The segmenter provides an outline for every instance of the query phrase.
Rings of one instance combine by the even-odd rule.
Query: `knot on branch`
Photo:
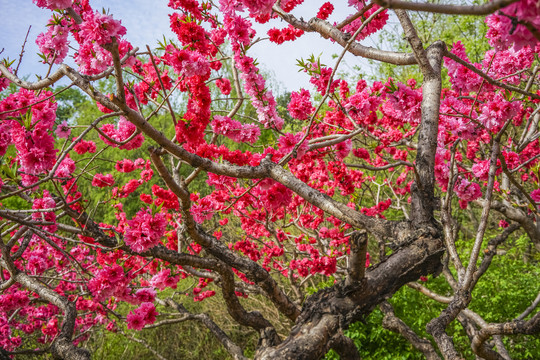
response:
[[[366,265],[366,257],[368,240],[368,236],[366,230],[362,230],[353,232],[349,239],[350,251],[348,265],[348,274],[345,282],[347,286],[354,284],[358,282],[363,278],[364,278]]]

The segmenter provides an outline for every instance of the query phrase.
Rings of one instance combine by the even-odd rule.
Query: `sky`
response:
[[[250,56],[257,58],[262,70],[274,74],[273,78],[277,80],[278,92],[297,90],[301,88],[313,89],[309,83],[309,77],[296,66],[296,60],[302,58],[307,59],[312,53],[316,56],[322,53],[321,59],[323,64],[333,67],[335,62],[331,55],[341,53],[342,47],[324,39],[317,34],[308,33],[295,41],[277,45],[267,41],[260,42],[250,49]],[[0,12],[3,16],[0,25],[0,54],[0,58],[18,59],[29,26],[31,26],[22,63],[19,69],[19,75],[41,74],[43,77],[48,67],[39,63],[38,50],[35,40],[39,33],[45,31],[45,26],[52,14],[50,10],[38,8],[29,0],[0,0]],[[157,41],[164,38],[175,38],[169,27],[168,15],[173,11],[167,7],[168,0],[91,0],[92,7],[96,10],[107,9],[116,19],[120,19],[127,30],[126,39],[142,50],[148,45],[152,48],[157,46]],[[326,0],[307,0],[294,10],[293,14],[309,19],[316,14],[319,8]],[[366,61],[348,54],[345,58],[347,66],[359,65],[369,73],[370,66]],[[343,4],[341,8],[337,6],[329,21],[340,21],[351,13]],[[268,29],[272,27],[284,28],[286,23],[273,21],[272,26],[255,24],[259,36],[264,37]],[[374,39],[363,40],[365,45],[374,46]],[[28,80],[36,80],[32,76]]]

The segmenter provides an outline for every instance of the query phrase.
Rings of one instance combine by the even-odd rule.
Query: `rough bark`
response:
[[[440,259],[444,249],[442,240],[437,233],[418,234],[416,239],[411,244],[392,255],[384,262],[367,272],[366,277],[355,286],[347,286],[341,282],[332,287],[321,290],[307,299],[300,315],[289,336],[280,345],[260,350],[255,359],[319,359],[330,349],[329,340],[340,329],[345,329],[352,323],[366,317],[376,306],[389,297],[409,281],[416,280],[422,275],[440,271],[441,264]]]

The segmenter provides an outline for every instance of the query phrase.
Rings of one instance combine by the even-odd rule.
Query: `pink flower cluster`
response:
[[[219,89],[223,95],[229,95],[231,91],[231,85],[229,79],[225,78],[221,78],[216,80],[216,85]]]
[[[285,155],[292,151],[294,148],[300,141],[303,137],[304,134],[301,132],[296,134],[288,133],[285,134],[278,139],[279,150],[281,154]],[[305,155],[309,148],[308,142],[306,138],[300,145],[297,149],[296,154],[292,154],[299,160]]]
[[[75,145],[74,150],[77,154],[82,155],[88,152],[89,153],[95,153],[97,149],[95,144],[93,141],[89,141],[83,140],[82,139]]]
[[[121,116],[116,128],[113,124],[107,124],[103,125],[100,129],[106,136],[99,134],[100,138],[107,144],[113,147],[119,147],[119,149],[127,150],[131,150],[136,149],[140,147],[144,141],[144,135],[141,133],[133,137],[130,141],[126,143],[121,145],[116,143],[122,143],[126,141],[131,137],[132,137],[137,130],[136,126]],[[115,142],[111,141],[110,139],[114,140]]]
[[[168,287],[174,289],[176,289],[179,280],[179,276],[170,276],[171,272],[171,269],[165,269],[154,275],[150,281],[150,285],[160,290],[163,290]]]
[[[345,108],[353,119],[361,123],[365,123],[368,117],[377,110],[382,101],[379,96],[373,96],[368,88],[358,91],[353,95],[349,97],[348,101],[345,105]]]
[[[292,92],[290,101],[288,106],[288,110],[291,116],[299,120],[304,120],[308,119],[315,110],[312,104],[310,94],[308,90],[301,88],[299,92]]]
[[[282,29],[273,28],[268,31],[269,40],[277,44],[281,44],[287,41],[293,41],[295,40],[304,34],[304,30],[298,29],[291,25],[287,27]]]
[[[470,70],[454,61],[448,58],[444,58],[444,66],[448,69],[448,73],[452,87],[456,91],[466,91],[464,92],[478,91],[483,80],[476,74]],[[471,63],[468,59],[464,45],[459,41],[454,43],[451,52],[466,62]],[[479,68],[479,64],[475,64],[475,67]]]
[[[482,196],[482,192],[479,184],[469,181],[463,177],[459,177],[454,187],[454,191],[459,198],[467,202],[473,201],[477,199]]]
[[[68,47],[69,43],[68,39],[69,31],[69,22],[65,19],[61,19],[59,23],[56,23],[52,18],[49,22],[47,32],[38,34],[36,41],[41,53],[46,57],[48,63],[53,63],[58,64],[62,63],[67,54],[69,49]]]
[[[538,43],[538,39],[519,21],[529,23],[534,29],[540,29],[540,9],[537,0],[521,0],[510,5],[487,17],[485,21],[489,28],[486,36],[489,40],[490,45],[494,46],[498,50],[503,50],[511,46],[518,50],[528,45],[534,46]]]
[[[33,3],[37,5],[38,7],[45,8],[52,10],[61,9],[65,9],[71,6],[72,4],[72,0],[33,0]]]
[[[284,120],[278,115],[276,108],[277,104],[271,91],[265,89],[265,81],[261,74],[259,74],[252,58],[248,57],[241,57],[237,55],[235,58],[235,62],[241,72],[240,77],[244,82],[244,89],[251,99],[251,103],[257,111],[259,121],[265,128],[269,128],[273,127],[279,130],[283,127]]]
[[[240,77],[244,82],[244,89],[251,99],[251,103],[255,108],[257,112],[259,121],[267,128],[273,127],[279,130],[282,128],[284,121],[278,114],[276,108],[276,102],[271,91],[266,89],[265,81],[255,65],[253,59],[245,55],[245,49],[250,43],[250,38],[255,32],[251,27],[251,23],[234,13],[238,10],[237,4],[233,4],[228,0],[220,0],[220,7],[224,14],[224,27],[231,41],[234,54],[234,61],[241,73]],[[265,7],[260,3],[256,14],[265,14]],[[261,0],[264,4],[269,5],[270,11],[273,1]]]
[[[277,210],[288,205],[290,202],[292,195],[292,191],[281,184],[276,183],[270,187],[266,190],[261,192],[261,201],[265,208],[272,210]]]
[[[321,95],[325,95],[332,72],[332,69],[328,67],[321,67],[320,69],[318,63],[312,63],[311,66],[310,71],[312,75],[310,79],[310,83],[313,84]],[[334,92],[334,91],[339,85],[340,81],[334,79],[330,87],[330,93]]]
[[[530,68],[535,58],[535,52],[530,45],[516,51],[513,47],[507,50],[501,51],[490,50],[485,53],[483,64],[484,69],[489,69],[489,74],[495,78],[504,78],[501,80],[518,86],[521,81],[526,79],[527,77],[524,73],[520,73],[524,69]]]
[[[421,108],[422,94],[421,89],[414,89],[401,83],[397,83],[397,89],[390,90],[387,94],[387,101],[383,104],[382,111],[388,116],[416,126],[420,122],[421,112]]]
[[[49,91],[42,92],[36,97],[33,91],[22,89],[18,93],[12,94],[0,102],[0,112],[7,112],[0,116],[0,128],[3,132],[0,136],[0,155],[4,155],[9,145],[14,144],[17,151],[17,159],[20,165],[24,185],[28,185],[36,181],[35,176],[46,172],[52,169],[56,161],[56,150],[54,146],[54,138],[51,133],[54,125],[57,105]],[[15,121],[6,119],[10,116],[26,120]],[[23,108],[15,112],[9,112],[9,110]]]
[[[120,38],[122,36],[126,34],[126,28],[121,25],[121,21],[113,19],[111,16],[103,14],[97,11],[85,13],[84,20],[80,26],[80,31],[79,36],[87,42],[94,42],[101,46],[111,42],[112,37]]]
[[[136,252],[142,252],[157,245],[164,234],[167,225],[165,217],[163,214],[159,213],[152,217],[150,210],[142,210],[137,213],[133,219],[128,221],[128,227],[125,232],[124,237],[124,241],[130,248]]]
[[[118,172],[129,173],[135,170],[135,165],[133,161],[129,159],[124,159],[119,161],[115,164],[115,168]]]
[[[355,40],[360,41],[364,39],[368,36],[376,32],[384,27],[387,22],[389,17],[388,10],[384,10],[384,11],[377,15],[360,33]],[[349,24],[344,27],[343,26],[343,30],[351,35],[355,33],[363,23],[364,19],[366,19],[381,7],[378,5],[373,5],[369,10],[365,12],[363,16],[356,19]],[[359,11],[364,6],[364,2],[358,2],[355,6]]]
[[[325,2],[320,8],[316,16],[316,17],[320,19],[325,20],[331,15],[334,10],[334,7],[332,3],[328,2]]]
[[[103,175],[103,174],[98,173],[94,175],[92,182],[92,186],[96,187],[100,187],[100,188],[113,186],[115,181],[114,180],[113,176],[111,174],[107,174]]]
[[[195,200],[191,199],[195,203],[190,207],[190,212],[193,217],[194,221],[200,224],[207,220],[211,219],[214,214],[214,210],[215,210],[210,197],[205,197]],[[195,196],[198,198],[198,195]]]
[[[128,280],[121,266],[114,264],[111,266],[107,266],[102,269],[94,271],[94,278],[88,282],[88,288],[97,301],[105,300],[117,293],[123,293]]]
[[[198,52],[186,50],[179,50],[172,45],[167,45],[166,52],[161,58],[168,64],[172,66],[176,73],[187,77],[198,76],[207,76],[210,72],[210,68],[208,60]]]
[[[448,93],[441,102],[441,113],[449,115],[441,115],[440,127],[460,138],[468,140],[472,140],[477,139],[480,133],[480,126],[463,115],[469,116],[469,113],[473,118],[477,118],[477,113],[474,109],[471,109],[472,105],[471,103],[458,99],[457,94]]]
[[[272,7],[275,2],[274,0],[242,0],[238,1],[233,1],[246,7],[249,11],[251,17],[256,17],[258,16],[270,14],[272,10]],[[229,0],[220,0],[220,3],[225,2]]]
[[[534,189],[530,194],[531,197],[535,202],[539,203],[540,201],[540,189]]]
[[[153,303],[149,302],[145,302],[140,305],[140,307],[132,311],[127,315],[127,319],[128,329],[142,330],[145,325],[154,323],[158,314]]]
[[[260,130],[258,125],[252,124],[243,124],[238,121],[225,116],[215,116],[212,122],[213,131],[217,134],[223,135],[232,140],[239,143],[246,142],[253,144],[257,141],[260,135]]]
[[[505,122],[513,119],[518,114],[521,109],[521,105],[519,101],[511,102],[507,101],[498,93],[489,101],[488,101],[481,106],[481,113],[478,118],[481,123],[489,130],[496,132],[503,126]]]
[[[56,223],[56,215],[54,211],[50,211],[48,212],[38,212],[32,213],[32,219],[35,220],[45,222],[50,222],[54,224],[50,225],[45,225],[43,228],[48,231],[53,233],[57,231],[57,226],[53,223]],[[36,210],[55,209],[56,203],[52,198],[47,190],[43,190],[43,198],[36,198],[33,203],[32,209]]]

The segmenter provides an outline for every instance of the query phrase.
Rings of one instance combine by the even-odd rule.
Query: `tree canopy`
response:
[[[5,59],[0,65],[0,358],[47,354],[57,359],[91,359],[91,351],[106,356],[103,343],[113,344],[119,336],[142,347],[150,358],[184,357],[177,343],[185,336],[210,337],[233,359],[391,358],[395,354],[431,359],[483,358],[488,359],[539,358],[540,282],[539,101],[540,5],[534,0],[494,0],[486,4],[348,0],[346,18],[333,17],[334,4],[326,1],[315,14],[300,10],[303,0],[170,0],[170,26],[176,39],[163,39],[156,48],[134,49],[119,15],[96,11],[88,0],[32,0],[37,6],[51,10],[50,22],[35,41],[49,70],[32,83],[18,73],[19,63]],[[288,43],[311,33],[341,45],[342,50],[329,65],[309,53],[297,63],[312,86],[276,95],[250,49],[257,42]],[[341,70],[345,53],[381,64],[378,79],[362,78]],[[367,37],[390,33],[390,19],[396,19],[403,40],[392,38],[380,49],[364,45]],[[275,25],[263,35],[255,30],[254,23]]]

